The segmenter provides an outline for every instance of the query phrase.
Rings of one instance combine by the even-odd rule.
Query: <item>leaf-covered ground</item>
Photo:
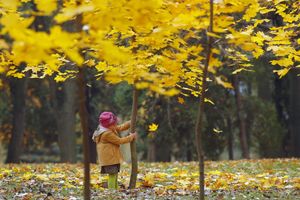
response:
[[[300,159],[267,159],[265,160],[250,160],[207,162],[205,163],[206,169],[206,186],[205,191],[208,199],[288,199],[292,200],[300,199]],[[92,165],[91,172],[92,199],[196,199],[198,188],[198,168],[196,162],[174,162],[172,163],[139,163],[138,189],[132,190],[127,190],[124,186],[128,186],[129,180],[129,165],[123,164],[119,179],[120,188],[118,192],[112,192],[105,188],[107,177],[100,174],[98,165]],[[82,199],[83,172],[81,164],[21,164],[19,165],[0,165],[0,200],[5,199],[21,199],[25,200],[34,199],[69,199],[73,200],[78,199]]]

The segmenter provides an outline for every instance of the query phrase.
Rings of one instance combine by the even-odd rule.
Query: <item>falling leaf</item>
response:
[[[157,130],[158,126],[157,124],[151,123],[153,124],[149,125],[149,129],[147,129],[151,132],[153,132]]]
[[[217,128],[213,128],[213,131],[218,134],[223,132],[223,131]]]
[[[214,102],[207,98],[206,99],[205,97],[204,102],[207,102],[213,105],[215,105]]]
[[[185,101],[182,97],[178,97],[178,103],[183,104],[185,103]]]

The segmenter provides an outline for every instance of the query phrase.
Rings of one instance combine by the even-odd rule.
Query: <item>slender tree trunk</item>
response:
[[[87,106],[89,122],[89,135],[90,137],[88,138],[89,142],[90,154],[90,162],[92,163],[96,163],[97,161],[96,143],[92,140],[92,135],[94,131],[97,126],[98,122],[97,119],[96,121],[94,116],[97,115],[93,112],[94,110],[91,104],[91,98],[92,98],[94,94],[93,95],[93,90],[92,88],[90,89],[86,87],[87,99]]]
[[[208,34],[207,37],[207,41],[206,58],[206,62],[203,71],[202,83],[200,99],[198,106],[198,110],[196,122],[195,131],[197,146],[197,152],[199,164],[199,189],[200,191],[199,196],[200,200],[204,200],[205,195],[204,192],[204,162],[204,153],[202,141],[202,129],[204,110],[204,101],[206,93],[207,83],[206,78],[207,80],[209,61],[210,63],[210,59],[212,44],[212,39]],[[210,0],[210,23],[208,31],[213,33],[213,0]]]
[[[300,70],[295,68],[291,71],[291,75],[290,94],[290,120],[291,140],[291,152],[292,156],[296,157],[300,157],[300,78],[298,75],[300,72]]]
[[[138,169],[137,156],[136,143],[134,139],[130,144],[131,156],[132,167],[131,168],[131,174],[129,186],[130,189],[134,189],[136,187],[137,173]],[[138,92],[136,88],[133,88],[133,96],[132,105],[131,122],[130,131],[131,133],[135,132],[136,128],[136,123],[138,104]]]
[[[227,121],[228,135],[227,141],[228,147],[228,152],[229,160],[233,160],[234,159],[233,146],[233,137],[232,133],[231,120],[229,116],[226,121]]]
[[[167,98],[167,116],[168,124],[170,131],[172,135],[177,135],[178,133],[177,129],[175,128],[174,127],[172,121],[171,104],[170,98]],[[178,154],[179,150],[177,140],[173,137],[172,141],[169,141],[172,143],[171,152],[171,163],[174,159],[175,161]],[[184,149],[181,149],[181,151],[184,151]]]
[[[248,145],[247,139],[246,128],[245,120],[242,113],[242,102],[240,94],[239,82],[238,77],[239,76],[235,75],[233,77],[233,83],[235,92],[235,96],[237,109],[237,116],[239,125],[240,133],[239,131],[240,142],[242,153],[242,157],[246,159],[248,159],[250,158]]]
[[[6,163],[19,163],[20,161],[20,156],[22,152],[24,131],[25,131],[25,104],[26,94],[27,82],[28,80],[26,78],[22,79],[12,78],[10,81],[10,86],[11,96],[13,107],[13,119],[12,126],[13,124],[12,132],[12,136],[11,136],[8,148],[8,152],[7,156]]]
[[[90,200],[90,163],[89,146],[88,139],[89,135],[88,122],[88,114],[86,106],[86,99],[84,75],[84,72],[82,68],[79,68],[78,79],[78,85],[79,93],[78,91],[79,99],[79,112],[82,130],[83,138],[83,145],[84,165],[84,200]]]
[[[56,109],[57,114],[56,119],[58,130],[58,141],[60,149],[61,162],[65,162],[76,163],[76,143],[75,124],[76,92],[77,90],[76,85],[76,81],[73,79],[68,79],[63,84],[63,88],[62,92],[63,94],[63,98],[60,106]]]

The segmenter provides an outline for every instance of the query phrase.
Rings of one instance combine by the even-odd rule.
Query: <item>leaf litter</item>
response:
[[[290,200],[300,199],[300,159],[263,159],[261,160],[212,161],[205,161],[205,194],[210,199],[292,199]],[[119,191],[111,191],[107,189],[107,175],[100,175],[100,167],[95,164],[91,164],[91,193],[92,199],[196,199],[198,194],[198,166],[197,162],[162,162],[150,163],[140,162],[137,184],[137,188],[133,190],[128,189],[130,174],[130,165],[123,163],[119,178]],[[0,165],[0,200],[5,199],[12,199],[29,200],[34,199],[77,200],[82,199],[83,189],[83,164],[27,164],[14,164]]]

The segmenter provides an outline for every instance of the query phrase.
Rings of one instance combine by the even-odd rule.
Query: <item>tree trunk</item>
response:
[[[98,120],[95,120],[96,113],[92,112],[96,109],[93,109],[91,102],[91,100],[94,94],[93,93],[93,89],[91,88],[86,87],[86,91],[87,95],[86,94],[87,100],[87,106],[89,122],[89,138],[88,138],[90,154],[90,162],[92,163],[96,163],[97,161],[96,143],[92,140],[92,135],[94,131],[97,126],[98,122]]]
[[[82,130],[83,138],[83,145],[84,165],[84,200],[90,200],[90,161],[88,137],[89,137],[88,120],[88,114],[86,106],[86,97],[85,88],[84,73],[82,68],[79,68],[78,79],[78,86],[79,92],[78,90],[79,100],[79,112]]]
[[[147,138],[148,149],[147,154],[147,162],[155,162],[156,160],[156,149],[155,145],[154,138],[151,138],[155,136],[153,136],[151,136]]]
[[[58,141],[60,149],[61,162],[65,162],[76,163],[76,143],[75,124],[76,92],[77,90],[76,85],[76,81],[73,79],[67,79],[63,84],[63,89],[62,91],[63,95],[62,102],[57,103],[62,105],[59,105],[56,111],[57,113],[56,119],[58,131]]]
[[[237,116],[239,125],[240,133],[239,131],[240,142],[242,153],[242,157],[246,159],[249,159],[250,157],[249,152],[247,139],[246,128],[245,120],[242,113],[242,106],[243,106],[240,94],[239,82],[238,77],[239,76],[235,75],[233,77],[233,83],[235,92],[235,96],[237,109]]]
[[[284,157],[291,157],[291,141],[290,118],[290,112],[289,110],[290,104],[289,100],[290,96],[290,91],[288,78],[290,78],[291,73],[289,73],[286,77],[282,78],[280,78],[276,75],[274,75],[274,89],[275,87],[274,93],[277,95],[274,95],[274,101],[276,109],[277,115],[278,120],[284,129],[284,137],[282,141],[282,145],[283,153]]]
[[[130,144],[131,156],[132,167],[131,168],[131,174],[129,186],[130,189],[134,189],[136,187],[137,173],[138,169],[137,156],[136,143],[134,139]],[[135,132],[136,128],[137,109],[138,107],[138,96],[136,88],[133,88],[133,96],[132,105],[131,122],[130,131],[131,133]]]
[[[229,116],[226,121],[227,121],[228,139],[227,137],[228,151],[229,160],[233,160],[234,159],[233,146],[233,135],[232,133],[231,120]]]
[[[291,71],[290,98],[290,121],[291,141],[291,155],[295,157],[300,157],[300,77],[296,75],[300,74],[300,70],[295,68]]]
[[[206,60],[205,65],[203,70],[202,85],[201,89],[200,100],[198,106],[198,110],[195,129],[196,142],[198,159],[199,163],[199,192],[200,190],[199,196],[200,200],[204,200],[205,195],[204,192],[204,153],[202,141],[202,129],[204,110],[204,103],[207,85],[207,81],[206,81],[208,73],[208,68],[210,60],[211,51],[212,45],[212,39],[208,34],[207,37],[207,43],[206,56]],[[213,33],[213,0],[210,0],[210,23],[208,31]]]
[[[257,89],[257,93],[258,97],[266,102],[270,102],[272,101],[272,97],[273,87],[272,89],[273,73],[272,75],[273,66],[269,63],[269,59],[266,57],[264,57],[255,62],[255,66]]]
[[[24,131],[25,131],[25,103],[26,95],[27,81],[29,81],[25,78],[23,79],[11,78],[10,83],[11,98],[12,100],[13,108],[12,115],[13,113],[12,126],[13,124],[12,132],[12,136],[11,136],[8,148],[8,152],[7,156],[6,163],[19,163],[20,161],[20,157],[22,152]]]

